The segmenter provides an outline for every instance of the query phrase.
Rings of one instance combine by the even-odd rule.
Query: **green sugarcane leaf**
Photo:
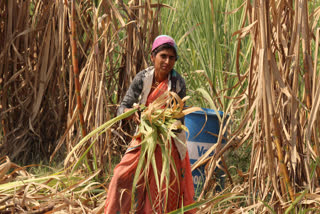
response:
[[[67,156],[65,160],[65,164],[68,163],[71,157],[77,150],[81,149],[81,147],[85,146],[85,144],[90,138],[96,134],[101,134],[107,130],[114,124],[119,121],[128,117],[135,113],[138,109],[135,108],[112,119],[108,121],[94,130],[92,131],[83,138],[71,151]],[[95,140],[94,142],[96,142]]]
[[[132,186],[131,199],[131,210],[132,210],[135,203],[135,196],[136,186],[138,182],[139,177],[141,172],[142,167],[145,165],[145,157],[147,150],[146,152],[145,145],[145,141],[142,141],[141,143],[141,147],[139,159],[136,170],[134,177]]]
[[[169,213],[167,214],[177,214],[188,211],[199,208],[200,207],[205,204],[215,202],[213,201],[218,201],[227,198],[229,198],[229,200],[233,199],[228,197],[235,195],[235,193],[227,193],[216,197],[214,197],[204,200],[199,201],[183,207]]]
[[[220,122],[222,121],[220,114],[219,115],[218,110],[212,99],[212,97],[208,92],[208,91],[203,88],[198,88],[196,91],[200,92],[205,99],[209,102],[209,105],[211,109],[214,109],[217,114],[216,114]]]
[[[259,200],[270,210],[270,211],[272,214],[276,214],[276,213],[273,208],[264,201]]]
[[[147,160],[146,164],[146,168],[152,167],[155,173],[155,177],[156,183],[160,184],[159,183],[159,182],[157,174],[157,167],[155,159],[155,152],[157,144],[157,132],[153,132],[151,137],[147,140],[149,140],[148,145]],[[159,188],[158,191],[160,190]]]
[[[70,165],[74,167],[72,168],[71,172],[71,176],[73,174],[75,170],[79,167],[83,160],[85,159],[87,154],[95,143],[97,141],[98,137],[95,138],[95,139],[85,151],[78,160],[74,165]],[[90,169],[90,167],[86,167],[89,169]]]
[[[297,204],[298,203],[299,203],[306,194],[308,192],[308,188],[306,189],[301,193],[299,197],[297,197],[285,211],[285,214],[287,214],[292,210],[294,209]]]
[[[158,191],[160,191],[160,188],[159,179],[157,179],[158,177],[158,172],[156,163],[155,156],[152,156],[151,158],[151,162],[154,173],[154,175],[156,179],[155,179]]]
[[[168,162],[168,156],[167,152],[168,152],[165,148],[164,144],[162,147],[161,145],[162,159],[163,163],[162,164],[161,178],[159,179],[161,179],[160,184],[161,182],[161,190],[165,180],[165,197],[167,200],[168,196],[168,192],[170,187],[169,188],[170,174],[170,164]],[[166,199],[164,202],[164,207],[167,207],[167,201]]]

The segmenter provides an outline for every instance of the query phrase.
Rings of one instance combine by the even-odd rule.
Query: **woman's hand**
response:
[[[132,120],[137,124],[141,123],[140,122],[140,118],[137,110],[135,113],[125,119],[130,120]],[[124,112],[127,112],[134,109],[138,108],[139,106],[132,108],[126,108],[125,107]]]

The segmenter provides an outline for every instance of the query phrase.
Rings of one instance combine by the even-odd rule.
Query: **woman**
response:
[[[184,80],[173,68],[178,57],[177,47],[175,42],[170,36],[164,35],[160,35],[153,42],[151,54],[151,60],[154,65],[138,73],[131,84],[118,110],[118,114],[121,114],[132,109],[135,103],[147,105],[151,103],[165,91],[170,90],[176,92],[182,99],[186,94],[186,88]],[[163,200],[159,196],[152,170],[148,179],[150,192],[148,193],[145,186],[146,182],[141,179],[138,184],[135,195],[135,202],[134,213],[166,213],[187,205],[193,203],[194,190],[188,153],[185,146],[183,146],[179,143],[174,143],[173,147],[172,156],[179,173],[178,177],[179,181],[177,181],[177,176],[171,170],[169,192],[167,200],[167,205],[165,208]],[[129,213],[131,208],[131,192],[133,179],[139,159],[140,153],[139,139],[136,139],[131,142],[129,147],[121,161],[114,169],[114,175],[109,186],[105,209],[105,214],[118,213]],[[160,147],[158,145],[155,152],[157,167],[161,171],[162,160]],[[185,132],[182,131],[176,135],[185,143]],[[136,114],[129,118],[139,122],[139,116]]]

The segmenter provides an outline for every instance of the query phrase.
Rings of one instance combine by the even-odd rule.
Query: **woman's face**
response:
[[[173,49],[164,49],[156,54],[155,56],[151,55],[151,59],[154,65],[155,69],[156,75],[163,78],[167,77],[170,72],[173,68],[175,64],[176,60],[176,55]]]

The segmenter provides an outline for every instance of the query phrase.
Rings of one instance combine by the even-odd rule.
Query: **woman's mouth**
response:
[[[162,66],[161,69],[166,70],[168,69],[168,66]]]

